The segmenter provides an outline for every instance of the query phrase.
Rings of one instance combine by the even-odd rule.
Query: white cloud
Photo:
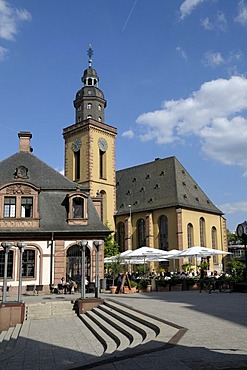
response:
[[[129,138],[127,139],[132,139],[134,136],[134,134],[132,130],[127,130],[129,131],[126,131],[122,133],[122,137]]]
[[[201,24],[204,29],[208,30],[212,30],[216,27],[215,26],[212,21],[210,21],[208,17],[206,18],[202,20],[201,19]]]
[[[242,201],[242,202],[229,203],[225,203],[219,206],[220,209],[225,213],[231,214],[235,213],[244,212],[246,213],[247,209],[247,203],[246,201]]]
[[[223,57],[220,52],[213,52],[209,51],[204,54],[203,63],[206,66],[215,67],[213,66],[218,66],[225,63],[223,62],[225,62]]]
[[[201,24],[204,29],[207,30],[216,30],[225,31],[227,28],[227,21],[224,13],[220,11],[218,11],[214,20],[210,20],[207,16],[205,19],[201,20]]]
[[[183,20],[186,16],[190,15],[195,8],[201,3],[206,0],[186,0],[181,4],[180,9],[180,19]]]
[[[238,5],[238,14],[236,18],[235,17],[235,21],[243,25],[247,25],[247,6],[244,1],[245,0],[241,0]]]
[[[2,61],[6,59],[7,53],[8,52],[6,48],[0,46],[0,61]]]
[[[176,50],[179,55],[184,59],[187,60],[188,59],[187,54],[179,45],[177,48],[176,46]]]
[[[165,101],[161,110],[142,114],[137,118],[137,122],[141,128],[140,140],[155,140],[158,144],[171,143],[187,139],[192,135],[197,137],[201,143],[201,149],[205,156],[213,159],[228,165],[237,165],[242,167],[247,175],[247,119],[244,114],[247,112],[247,79],[239,76],[234,76],[229,79],[219,79],[203,83],[199,90],[192,93],[192,95],[185,99]]]
[[[23,9],[18,9],[10,6],[8,2],[5,0],[0,0],[0,38],[7,40],[14,40],[15,36],[18,32],[18,30],[20,22],[27,21],[31,20],[31,15],[27,10]]]

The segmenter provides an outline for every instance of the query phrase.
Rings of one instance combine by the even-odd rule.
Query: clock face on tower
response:
[[[82,144],[80,139],[78,138],[74,139],[74,140],[72,144],[72,149],[74,152],[78,152],[80,149]]]
[[[237,235],[240,237],[242,237],[244,233],[244,229],[242,224],[239,224],[237,227]]]
[[[104,152],[108,149],[108,144],[106,140],[107,139],[101,138],[99,138],[98,141],[98,146],[101,151]]]

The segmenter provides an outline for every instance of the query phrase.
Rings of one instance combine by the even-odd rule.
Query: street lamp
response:
[[[2,303],[5,303],[6,301],[7,283],[7,276],[8,254],[11,248],[14,244],[13,242],[2,242],[1,245],[3,247],[5,254],[4,271],[3,289],[2,299]]]
[[[129,210],[130,224],[130,250],[132,250],[132,212],[131,205],[129,205]]]
[[[82,256],[81,261],[81,299],[85,299],[85,251],[88,244],[88,241],[86,240],[82,240],[82,241],[78,243],[78,245],[80,248]]]
[[[22,263],[23,251],[26,246],[27,245],[23,242],[17,242],[17,246],[19,249],[20,253],[19,270],[19,279],[18,296],[18,302],[21,302],[22,294]]]
[[[99,296],[99,254],[100,246],[102,245],[102,241],[94,241],[93,243],[96,249],[95,264],[95,298],[98,298]]]

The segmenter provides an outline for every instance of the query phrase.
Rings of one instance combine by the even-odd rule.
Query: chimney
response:
[[[18,136],[20,140],[19,143],[19,152],[32,152],[33,150],[30,145],[30,139],[32,138],[32,134],[29,132],[22,131],[18,133]]]

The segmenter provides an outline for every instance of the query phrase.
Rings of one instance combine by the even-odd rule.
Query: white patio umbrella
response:
[[[182,252],[176,249],[172,249],[172,250],[167,251],[167,255],[166,258],[170,260],[172,259],[173,261],[173,271],[175,271],[175,259],[179,259],[179,253]]]
[[[158,258],[166,257],[167,256],[167,252],[163,250],[154,248],[146,247],[142,247],[132,251],[126,256],[128,259],[135,258],[141,258],[146,259],[147,257]]]
[[[110,263],[115,262],[119,260],[123,260],[124,261],[127,255],[131,252],[132,252],[131,250],[127,250],[123,252],[114,256],[109,257],[105,257],[104,259],[104,263]]]
[[[215,249],[198,246],[194,246],[182,251],[178,254],[179,259],[180,258],[187,257],[195,257],[196,259],[196,269],[197,267],[197,258],[200,257],[207,257],[215,255],[217,255],[232,254],[229,252],[223,251]]]
[[[210,256],[215,255],[232,254],[229,252],[203,247],[198,246],[194,246],[180,252],[177,256],[178,257],[189,257],[193,256],[202,257],[206,257]]]
[[[166,260],[167,253],[163,250],[158,249],[154,248],[146,247],[142,247],[135,250],[134,250],[126,256],[126,260],[132,261],[130,260],[135,260],[137,261],[139,259],[143,260],[144,268],[144,274],[145,272],[145,267],[147,262],[153,262],[157,261]]]

